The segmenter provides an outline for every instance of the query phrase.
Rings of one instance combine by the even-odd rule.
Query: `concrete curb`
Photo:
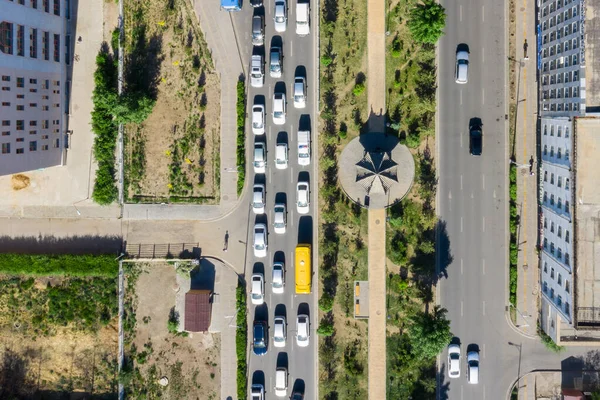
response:
[[[506,310],[505,315],[506,321],[510,328],[518,334],[528,339],[530,339],[534,340],[539,338],[539,336],[537,335],[533,335],[526,333],[517,327],[512,321],[510,317],[510,312]]]

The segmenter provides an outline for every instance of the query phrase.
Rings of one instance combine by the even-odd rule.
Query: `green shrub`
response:
[[[326,293],[323,293],[323,294],[319,300],[319,309],[325,313],[329,312],[333,309],[334,301],[334,297]]]
[[[236,153],[238,177],[237,184],[237,191],[239,197],[243,189],[245,181],[246,154],[245,147],[245,130],[246,108],[246,102],[245,83],[243,80],[239,80],[237,84],[237,102],[236,106],[237,112],[237,146]]]
[[[354,96],[359,96],[365,91],[365,87],[366,88],[364,83],[358,83],[354,85],[353,92]]]
[[[317,334],[318,334],[322,336],[331,336],[334,334],[335,330],[333,324],[329,321],[327,321],[324,319],[320,322],[318,330],[317,328]]]
[[[545,346],[545,347],[553,352],[558,353],[562,352],[565,348],[555,343],[549,335],[547,335],[538,325],[538,334],[540,337],[541,341]]]
[[[236,303],[237,313],[236,322],[237,326],[236,335],[237,372],[237,398],[240,400],[245,400],[247,396],[247,327],[246,290],[245,286],[239,283],[236,292]]]
[[[328,55],[324,55],[322,56],[321,57],[321,61],[320,59],[321,65],[323,65],[324,67],[328,67],[333,61],[332,57]]]
[[[113,255],[43,255],[4,253],[0,255],[0,273],[11,275],[40,276],[84,276],[115,277],[118,273],[118,263]]]

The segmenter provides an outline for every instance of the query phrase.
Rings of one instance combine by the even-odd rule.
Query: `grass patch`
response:
[[[538,327],[537,332],[539,336],[541,341],[547,349],[553,352],[558,353],[559,353],[565,350],[565,347],[557,344],[553,341],[551,337],[544,332],[538,324]]]
[[[509,301],[515,308],[517,304],[518,258],[518,238],[517,233],[520,222],[520,216],[518,215],[517,202],[517,169],[515,165],[511,163],[509,171],[509,226],[510,234],[509,257]]]
[[[243,80],[239,80],[237,84],[237,102],[236,106],[237,112],[237,141],[236,154],[238,178],[237,183],[237,194],[240,195],[244,187],[246,170],[245,131],[246,109],[246,100],[245,83]]]
[[[0,255],[0,273],[11,275],[38,276],[68,276],[91,277],[95,276],[100,277],[116,277],[118,272],[118,262],[115,261],[115,255],[37,255],[4,253]]]
[[[236,302],[237,314],[236,321],[237,325],[236,334],[237,373],[237,396],[239,400],[245,400],[247,397],[247,319],[246,296],[246,290],[245,285],[239,283],[236,292]]]

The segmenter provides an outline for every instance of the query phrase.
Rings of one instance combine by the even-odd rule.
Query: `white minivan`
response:
[[[276,146],[275,159],[275,163],[276,169],[286,169],[288,165],[288,147],[286,143],[278,143]]]
[[[281,367],[276,369],[275,380],[275,395],[278,397],[284,397],[287,395],[288,381],[288,374],[286,368]]]
[[[469,351],[467,354],[467,380],[469,384],[479,384],[479,355],[477,351]]]

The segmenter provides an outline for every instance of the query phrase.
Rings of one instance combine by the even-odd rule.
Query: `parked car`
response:
[[[252,108],[252,131],[254,135],[265,135],[265,109],[264,105],[259,104],[255,104]]]
[[[264,275],[261,273],[256,273],[252,275],[251,282],[251,300],[252,304],[256,305],[260,305],[264,303]]]
[[[281,125],[285,124],[286,120],[286,99],[284,93],[274,93],[273,98],[273,114],[272,112],[273,120],[274,125]]]
[[[264,83],[264,59],[262,55],[252,55],[251,58],[250,81],[251,86],[258,88],[263,87]]]
[[[307,182],[298,182],[297,187],[297,212],[300,214],[305,214],[309,213],[309,207],[310,201],[309,196],[309,186]]]
[[[252,22],[252,44],[255,46],[264,46],[264,17],[261,15],[254,15]]]
[[[265,214],[265,184],[256,184],[253,186],[252,205],[252,209],[255,214]]]
[[[251,400],[263,400],[265,399],[265,395],[264,386],[260,384],[253,384],[251,387]]]
[[[284,293],[285,279],[285,265],[281,262],[274,262],[272,269],[272,290],[274,294],[280,294]]]
[[[296,34],[302,37],[308,35],[310,32],[310,11],[308,2],[302,2],[298,1],[296,5]]]
[[[258,258],[262,258],[266,257],[267,253],[267,228],[265,224],[259,223],[254,226],[254,238],[253,242],[254,256]]]
[[[253,351],[255,355],[260,356],[265,355],[268,349],[267,330],[267,325],[265,321],[255,321],[253,327]]]
[[[260,142],[254,142],[254,146],[253,167],[255,174],[264,174],[266,171],[266,147],[264,143]]]
[[[293,91],[294,101],[294,108],[306,108],[306,78],[298,76],[294,79]]]
[[[283,55],[282,48],[278,46],[273,46],[270,50],[270,59],[269,72],[271,77],[276,78],[281,78],[283,71]]]
[[[287,143],[278,143],[276,146],[276,150],[275,163],[276,169],[286,169],[288,166],[288,147]]]
[[[306,347],[309,345],[310,329],[310,323],[308,315],[304,314],[297,315],[296,328],[296,342],[299,347]]]
[[[275,0],[274,21],[274,25],[275,31],[281,33],[286,31],[287,21],[287,5],[286,0]]]

